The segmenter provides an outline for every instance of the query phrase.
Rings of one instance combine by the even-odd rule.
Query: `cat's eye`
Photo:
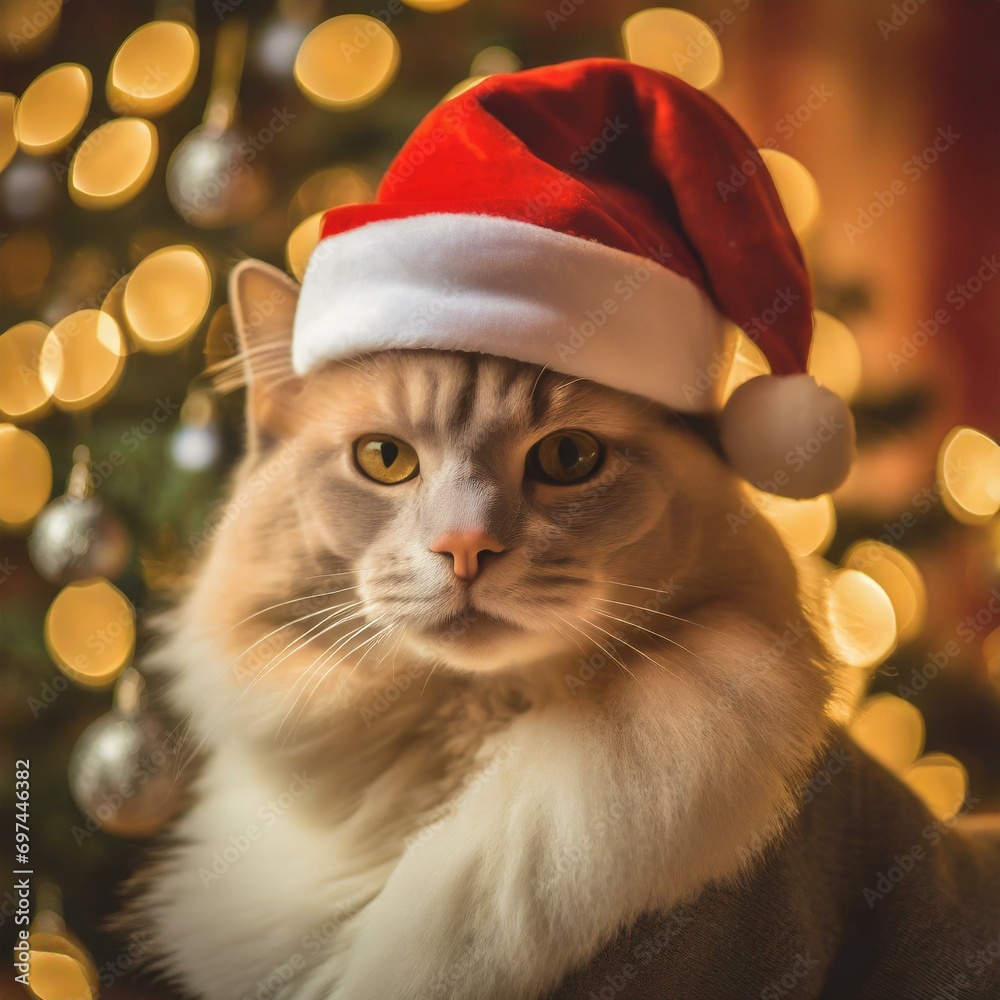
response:
[[[601,446],[595,437],[585,431],[569,429],[558,431],[548,435],[536,444],[528,453],[527,472],[535,478],[552,484],[563,485],[581,482],[593,473],[601,461]]]
[[[371,479],[382,484],[392,485],[404,482],[414,477],[419,472],[419,463],[417,454],[413,447],[401,440],[386,434],[370,434],[362,437],[354,445],[356,462],[360,470]]]

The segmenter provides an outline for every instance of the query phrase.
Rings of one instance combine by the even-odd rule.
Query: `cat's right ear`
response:
[[[290,428],[291,412],[290,402],[301,392],[302,381],[293,371],[291,352],[293,321],[299,294],[299,285],[281,270],[258,260],[248,259],[241,262],[231,271],[229,279],[229,297],[233,323],[240,342],[240,357],[247,396],[247,416],[249,443],[252,448],[287,435]]]

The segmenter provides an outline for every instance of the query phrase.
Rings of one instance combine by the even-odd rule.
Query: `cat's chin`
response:
[[[412,644],[422,654],[457,669],[483,672],[522,667],[568,654],[567,648],[557,637],[526,629],[486,613],[478,612],[474,614],[461,614],[450,617],[412,633]]]

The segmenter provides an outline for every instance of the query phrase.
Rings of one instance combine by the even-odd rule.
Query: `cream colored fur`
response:
[[[737,877],[794,812],[797,791],[823,738],[828,684],[821,645],[804,618],[791,565],[777,538],[759,517],[733,532],[725,516],[741,505],[740,483],[705,444],[646,401],[502,359],[413,350],[376,356],[299,379],[289,374],[286,355],[295,288],[268,268],[247,264],[234,279],[234,302],[249,360],[251,441],[221,523],[189,593],[162,628],[164,642],[146,667],[161,677],[203,760],[190,808],[176,823],[164,855],[144,876],[139,912],[155,939],[161,968],[192,995],[209,998],[367,1000],[442,997],[495,1000],[542,997],[640,913],[675,906],[715,879]],[[524,450],[540,435],[558,427],[584,427],[607,443],[606,476],[585,487],[530,488],[522,483]],[[373,430],[395,433],[421,453],[421,484],[387,487],[364,482],[350,464],[349,442]],[[428,539],[441,529],[484,522],[506,543],[470,589],[463,589]]]

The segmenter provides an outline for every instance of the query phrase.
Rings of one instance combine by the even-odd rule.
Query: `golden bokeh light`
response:
[[[38,321],[26,321],[11,327],[0,338],[0,415],[13,419],[24,421],[42,416],[49,408],[51,394],[41,381],[39,374],[41,351],[50,328]]]
[[[759,153],[768,169],[777,191],[792,230],[799,236],[806,235],[819,219],[821,205],[818,185],[806,167],[788,154],[772,149],[760,149]]]
[[[289,211],[290,221],[295,225],[317,212],[321,213],[337,206],[371,201],[374,196],[373,186],[359,169],[348,165],[340,165],[318,171],[305,180],[299,187],[291,202]]]
[[[987,668],[987,675],[994,684],[1000,687],[1000,628],[996,628],[984,639],[982,652]]]
[[[46,928],[46,930],[32,930],[29,941],[31,971],[29,975],[29,987],[36,996],[61,1000],[83,1000],[99,995],[99,975],[91,955],[74,936],[67,931],[62,918],[52,911],[41,908],[31,928]],[[64,962],[58,959],[68,959],[77,965],[77,972]]]
[[[851,736],[865,752],[888,769],[898,773],[909,767],[920,755],[924,749],[925,727],[923,716],[915,706],[901,698],[888,694],[880,694],[872,697],[864,704],[848,728]]]
[[[825,552],[833,537],[836,526],[836,515],[832,498],[827,494],[804,500],[785,498],[749,487],[752,504],[772,523],[785,545],[794,556],[800,557]]]
[[[22,149],[36,155],[51,153],[64,147],[80,129],[89,111],[92,93],[92,77],[86,67],[73,63],[63,63],[43,72],[28,86],[16,107],[14,123],[16,136]]]
[[[30,947],[30,968],[28,980],[31,993],[40,1000],[91,1000],[98,995],[89,979],[85,967],[70,954]]]
[[[904,771],[902,777],[911,790],[920,797],[931,812],[939,819],[945,821],[953,819],[963,806],[968,790],[968,777],[965,767],[953,756],[942,753],[932,753],[919,759]]]
[[[130,275],[126,274],[117,280],[105,296],[100,307],[101,311],[109,315],[117,324],[124,337],[128,329],[127,323],[124,312],[124,294]],[[131,344],[124,344],[125,353],[130,353]]]
[[[469,0],[403,0],[404,3],[413,8],[424,12],[433,13],[446,12],[455,9],[464,5]]]
[[[902,552],[880,541],[869,539],[857,542],[845,553],[843,564],[849,568],[859,570],[874,579],[889,597],[894,610],[899,640],[903,642],[909,641],[919,635],[925,623],[927,611],[927,591],[921,572],[913,561]]]
[[[705,22],[688,12],[670,8],[650,8],[637,12],[626,19],[622,26],[622,35],[626,58],[633,63],[671,74],[700,89],[708,87],[721,77],[723,68],[722,50],[717,36]]]
[[[832,573],[827,584],[827,609],[829,628],[828,641],[835,656],[846,665],[863,668],[881,663],[894,650],[896,639],[896,626],[893,606],[885,591],[868,575],[854,569],[839,569]]]
[[[43,49],[53,40],[60,22],[62,4],[60,0],[5,0],[0,5],[0,54],[7,60],[27,60]]]
[[[938,458],[938,477],[943,489],[943,499],[948,510],[957,520],[967,524],[982,524],[988,522],[1000,509],[1000,446],[985,434],[971,427],[956,427],[947,436],[941,447]]]
[[[97,309],[84,309],[71,314],[60,321],[50,330],[42,347],[39,374],[42,385],[62,410],[72,411],[89,409],[104,400],[117,385],[123,371],[126,349],[121,330],[109,315]]]
[[[729,331],[732,359],[727,377],[721,390],[720,403],[725,404],[737,387],[755,377],[770,374],[770,365],[760,348],[740,329],[734,326]]]
[[[862,360],[860,348],[856,339],[847,326],[826,312],[816,310],[814,314],[814,330],[808,357],[807,370],[819,383],[837,394],[846,401],[852,400],[860,387],[862,376]]]
[[[47,612],[44,628],[45,645],[52,659],[69,678],[88,687],[103,687],[113,682],[131,659],[135,641],[135,614],[133,606],[117,588],[104,578],[92,578],[67,585],[56,597]]]
[[[317,212],[304,220],[291,232],[286,244],[286,257],[287,265],[298,281],[302,282],[310,255],[319,241],[321,220],[324,212]]]
[[[15,113],[17,102],[14,94],[0,91],[0,172],[4,169],[13,157],[17,149],[17,143],[14,126]]]
[[[156,130],[149,122],[139,118],[121,118],[106,122],[92,132],[80,145],[74,154],[70,167],[69,192],[74,202],[81,207],[93,210],[104,210],[118,207],[129,201],[145,188],[154,170],[158,153],[158,139]]]
[[[231,309],[228,304],[223,304],[216,309],[209,322],[206,332],[204,350],[206,365],[211,366],[233,356],[236,351],[238,340],[233,325]]]
[[[166,353],[184,344],[196,331],[207,313],[212,297],[212,275],[206,260],[197,249],[189,245],[176,245],[162,248],[149,255],[137,266],[129,279],[124,292],[123,307],[128,326],[139,347],[153,353]]]
[[[0,481],[5,485],[0,492],[0,525],[11,530],[19,530],[27,526],[49,499],[52,489],[52,469],[50,457],[44,444],[34,435],[11,424],[0,424]]]
[[[329,19],[312,30],[302,43],[294,64],[294,75],[299,88],[308,99],[320,107],[332,110],[350,110],[371,102],[387,89],[395,77],[399,62],[399,45],[393,33],[382,21],[368,15],[344,14]]]
[[[188,25],[175,21],[154,21],[139,27],[120,46],[111,64],[108,75],[106,89],[109,106],[118,114],[138,114],[150,117],[164,113],[182,100],[189,91],[197,73],[199,56],[199,42],[196,34]]]

